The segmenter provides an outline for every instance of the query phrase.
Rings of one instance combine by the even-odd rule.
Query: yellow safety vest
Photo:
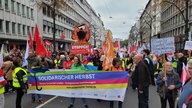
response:
[[[188,62],[191,58],[192,60],[192,56],[190,59],[188,56],[187,60]]]
[[[2,94],[6,91],[5,90],[3,85],[1,88],[0,86],[0,94]]]
[[[175,68],[177,68],[177,63],[178,59],[174,57],[173,60],[174,58],[174,62],[172,64],[173,68],[177,69]]]
[[[159,68],[159,63],[157,63],[157,68],[156,69],[158,70]],[[154,75],[157,75],[158,73],[159,72],[157,71],[154,73]],[[162,65],[162,69],[164,66],[164,62]]]
[[[93,62],[88,62],[87,65],[89,65],[94,66]]]
[[[27,71],[24,69],[20,67],[19,67],[15,68],[15,69],[12,74],[13,78],[13,87],[20,88],[21,87],[16,74],[21,70],[25,72],[25,75],[23,77],[23,82],[26,83],[27,81]]]
[[[59,60],[55,59],[54,62],[54,63],[56,67],[60,64],[61,60]]]

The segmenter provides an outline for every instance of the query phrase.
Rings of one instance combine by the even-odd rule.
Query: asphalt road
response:
[[[53,96],[43,95],[44,103],[45,104],[40,104],[37,100],[35,103],[31,103],[31,95],[29,94],[25,94],[22,100],[22,107],[25,108],[67,108],[70,102],[70,100],[69,98]],[[137,92],[132,90],[131,87],[129,87],[126,92],[126,96],[124,100],[123,107],[124,108],[138,108],[138,105]],[[150,86],[150,93],[149,104],[150,108],[160,108],[160,100],[158,95],[156,91],[156,87],[152,86]],[[95,99],[87,99],[87,102],[89,106],[89,108],[109,108],[109,102],[107,101],[103,101],[99,102]],[[15,108],[15,105],[16,93],[8,93],[10,94],[5,94],[5,108]],[[81,99],[76,99],[75,104],[75,108],[84,108],[83,104]],[[117,105],[118,102],[115,102],[114,104],[114,108],[118,108]]]

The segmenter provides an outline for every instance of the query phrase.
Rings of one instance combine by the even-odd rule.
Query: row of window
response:
[[[5,32],[7,34],[12,34],[25,35],[29,35],[27,34],[31,31],[33,35],[34,27],[32,27],[25,25],[20,24],[15,22],[5,21],[0,19],[0,32],[3,33]]]
[[[57,11],[55,15],[56,20],[62,23],[67,24],[70,26],[75,27],[78,23],[72,19],[64,15],[58,14],[57,15]],[[51,19],[53,15],[51,14],[53,14],[52,10],[50,6],[45,5],[42,10],[44,15],[48,16],[46,17],[51,17]]]
[[[61,28],[63,29],[56,28],[55,31],[56,36],[61,36],[63,34],[67,37],[65,38],[70,38],[72,33],[72,30]],[[45,34],[49,34],[52,35],[54,30],[52,29],[54,28],[46,25],[43,25],[43,31]],[[56,26],[58,26],[57,24]]]
[[[33,12],[34,14],[33,10],[34,11],[33,9],[25,5],[18,2],[16,2],[13,0],[4,0],[4,3],[3,0],[0,0],[0,9],[5,9],[5,11],[10,12],[10,11],[14,14],[18,13],[16,14],[19,15],[23,15],[21,16],[26,17],[30,19],[34,19]],[[10,7],[11,5],[11,9]]]

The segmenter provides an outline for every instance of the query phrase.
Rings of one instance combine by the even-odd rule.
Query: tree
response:
[[[41,9],[44,7],[48,6],[48,8],[49,6],[52,12],[52,15],[51,15],[53,19],[53,39],[54,53],[56,52],[55,49],[56,51],[55,40],[55,35],[56,29],[55,31],[56,26],[55,21],[56,13],[61,14],[60,11],[61,10],[66,11],[67,9],[67,5],[68,3],[72,3],[74,1],[72,0],[30,0],[36,3],[34,4],[37,5],[38,8]]]
[[[182,16],[183,19],[185,23],[185,36],[188,37],[189,29],[188,25],[189,21],[188,15],[189,1],[191,0],[162,0],[162,2],[160,4],[163,6],[172,5],[176,7]],[[185,16],[184,13],[184,9],[185,11]]]
[[[121,44],[121,46],[128,46],[128,39],[126,39],[120,42]]]

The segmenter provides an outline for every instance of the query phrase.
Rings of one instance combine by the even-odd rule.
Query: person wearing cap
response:
[[[12,74],[13,78],[13,87],[15,87],[17,93],[16,100],[16,108],[21,108],[21,101],[24,94],[25,93],[27,93],[28,86],[27,81],[27,73],[26,69],[25,69],[21,67],[22,65],[22,60],[18,58],[17,59],[13,61],[13,63],[15,67],[15,68]]]
[[[5,102],[4,94],[5,90],[4,86],[8,83],[7,82],[4,78],[4,75],[2,70],[0,67],[0,108],[4,108]]]

